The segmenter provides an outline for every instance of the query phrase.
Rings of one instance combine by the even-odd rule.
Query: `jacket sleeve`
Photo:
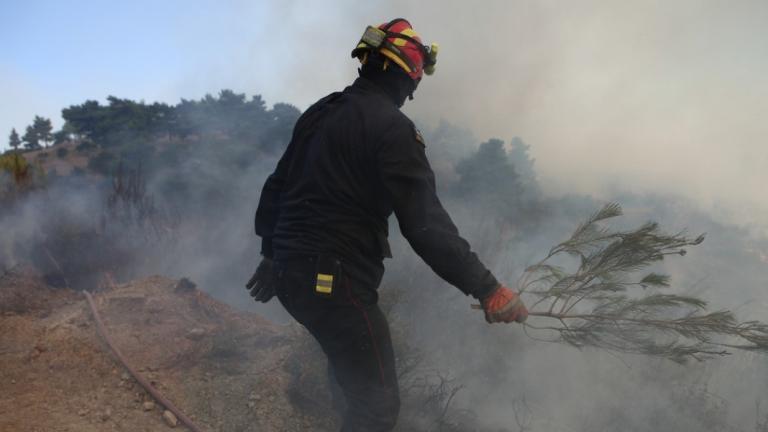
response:
[[[376,158],[380,177],[392,200],[394,210],[402,233],[416,253],[431,267],[436,274],[468,295],[481,299],[494,290],[498,285],[496,278],[481,262],[468,243],[460,234],[437,196],[434,175],[425,153],[425,148],[413,125],[405,124],[401,127],[392,128],[376,149]]]
[[[266,180],[263,187],[255,216],[255,231],[262,239],[262,244],[261,253],[264,257],[273,258],[272,239],[279,216],[280,210],[280,197],[285,184],[294,144],[293,139],[279,161],[275,170]]]
[[[307,129],[311,128],[313,115],[321,110],[329,102],[338,97],[341,93],[336,92],[325,97],[308,108],[299,118],[294,126],[290,143],[279,161],[275,170],[267,179],[263,187],[255,217],[255,228],[256,234],[262,237],[262,255],[268,258],[273,258],[272,238],[280,215],[280,199],[293,163],[293,159],[303,135],[307,134]]]

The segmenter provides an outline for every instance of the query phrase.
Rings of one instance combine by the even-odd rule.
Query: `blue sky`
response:
[[[68,104],[79,103],[87,99],[102,99],[110,94],[149,98],[159,96],[169,77],[178,76],[185,66],[185,58],[180,55],[181,47],[176,39],[168,35],[167,28],[178,20],[173,2],[89,2],[31,1],[27,2],[4,2],[0,9],[5,24],[0,29],[0,40],[4,40],[0,62],[0,72],[3,78],[3,94],[11,94],[11,100],[4,101],[0,129],[6,134],[10,126],[21,129],[30,122],[34,113],[57,118],[57,111]],[[189,13],[189,21],[200,19]]]

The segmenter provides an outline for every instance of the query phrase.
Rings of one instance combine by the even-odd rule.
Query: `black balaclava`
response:
[[[359,70],[359,75],[373,82],[384,90],[387,95],[391,98],[398,107],[402,107],[407,97],[411,97],[417,86],[416,82],[403,70],[394,62],[390,61],[388,67],[384,71],[384,63],[386,58],[377,53],[370,53],[366,62]]]

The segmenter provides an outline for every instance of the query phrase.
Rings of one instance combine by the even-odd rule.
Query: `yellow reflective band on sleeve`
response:
[[[317,276],[316,288],[316,292],[324,294],[331,294],[333,285],[333,275],[318,273]]]

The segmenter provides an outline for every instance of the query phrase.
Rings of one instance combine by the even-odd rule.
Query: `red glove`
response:
[[[528,311],[518,293],[500,284],[496,290],[482,300],[482,306],[485,312],[485,318],[488,323],[502,322],[507,323],[514,322],[522,323],[527,319]]]

